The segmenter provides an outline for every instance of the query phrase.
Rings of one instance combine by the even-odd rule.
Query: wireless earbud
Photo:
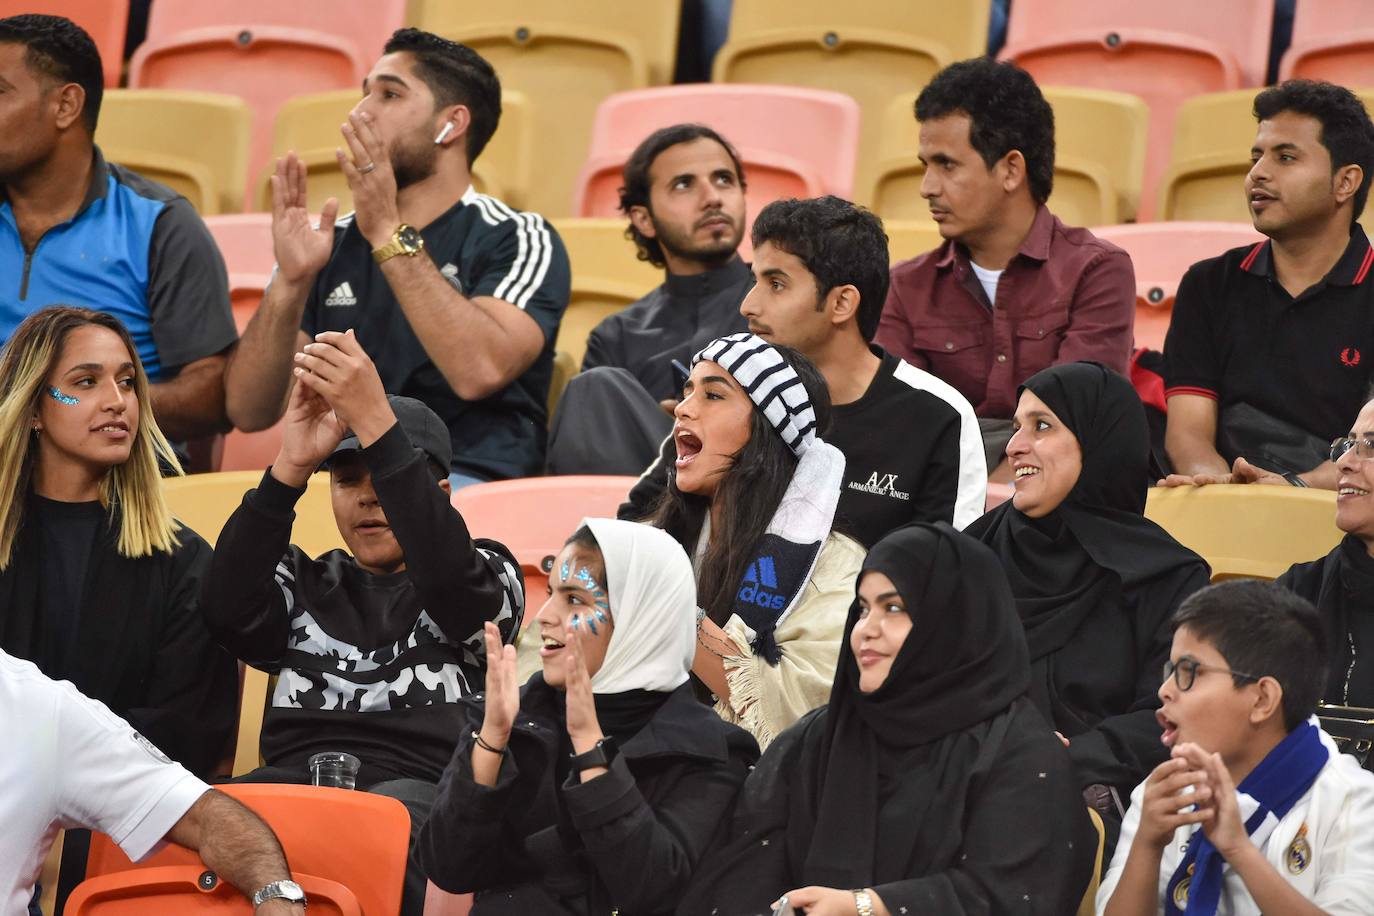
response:
[[[450,122],[445,124],[441,131],[433,142],[437,145],[441,144],[452,130],[454,125]]]

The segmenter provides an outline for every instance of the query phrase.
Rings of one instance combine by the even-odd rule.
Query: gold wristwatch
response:
[[[390,241],[386,244],[373,250],[372,254],[376,263],[380,264],[397,255],[403,255],[413,257],[420,253],[424,247],[424,241],[418,230],[407,224],[402,224],[395,230]]]

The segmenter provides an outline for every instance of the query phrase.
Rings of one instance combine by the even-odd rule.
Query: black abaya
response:
[[[1311,601],[1318,609],[1327,635],[1328,681],[1323,701],[1332,704],[1374,708],[1374,560],[1363,541],[1349,533],[1330,554],[1316,561],[1294,565],[1275,582]]]

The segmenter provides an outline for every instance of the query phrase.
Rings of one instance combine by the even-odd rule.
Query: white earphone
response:
[[[448,122],[444,126],[434,141],[435,145],[441,144],[448,135],[453,130],[453,126],[452,122]]]

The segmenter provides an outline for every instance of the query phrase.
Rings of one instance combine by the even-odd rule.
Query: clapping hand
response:
[[[389,154],[368,113],[350,113],[348,120],[341,128],[348,150],[336,150],[336,157],[352,192],[358,230],[374,249],[386,244],[400,224],[396,181]]]
[[[352,328],[346,332],[328,331],[320,333],[296,355],[294,372],[296,380],[321,396],[366,448],[397,422],[376,367],[356,339]]]
[[[503,644],[498,628],[489,620],[484,626],[487,660],[485,709],[483,722],[480,733],[484,742],[493,747],[506,748],[519,706],[519,687],[517,675],[516,651],[513,646]]]
[[[291,284],[309,283],[327,263],[333,249],[335,220],[338,210],[338,200],[330,197],[322,207],[318,227],[313,225],[307,208],[306,187],[306,168],[292,151],[284,158],[278,160],[270,181],[272,196],[272,230],[274,254],[280,279]]]
[[[346,425],[337,415],[322,396],[306,385],[296,384],[291,390],[287,409],[283,421],[282,443],[272,467],[272,476],[289,486],[304,487],[310,476],[335,449],[345,434]]]
[[[586,623],[575,615],[566,627],[565,634],[566,656],[565,665],[566,715],[567,729],[576,754],[584,753],[592,749],[604,736],[597,717],[593,692],[581,642]],[[600,774],[603,770],[599,768],[583,772],[583,781]]]

